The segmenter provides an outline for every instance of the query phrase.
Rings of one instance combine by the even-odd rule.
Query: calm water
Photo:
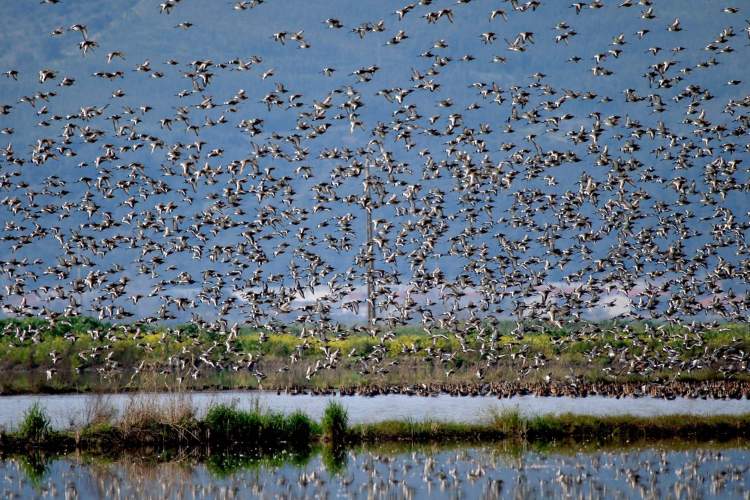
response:
[[[603,498],[696,498],[747,499],[750,494],[750,450],[730,447],[722,449],[703,449],[673,450],[656,448],[589,452],[548,452],[488,448],[364,450],[345,452],[334,458],[324,452],[292,461],[268,459],[257,461],[238,458],[197,463],[187,460],[154,464],[131,458],[106,463],[70,457],[48,462],[38,458],[10,458],[0,463],[2,497],[95,498],[388,498]]]
[[[607,415],[628,414],[642,416],[651,416],[669,414],[731,414],[750,413],[750,400],[675,399],[669,400],[646,397],[642,398],[621,398],[591,397],[583,398],[522,396],[505,399],[490,397],[456,397],[445,395],[422,397],[399,395],[388,395],[371,397],[353,396],[340,397],[303,395],[278,395],[274,392],[251,391],[191,392],[188,397],[200,415],[210,405],[218,403],[235,403],[241,408],[249,408],[257,404],[266,409],[288,413],[299,409],[318,420],[330,398],[338,399],[347,407],[351,422],[356,423],[409,418],[418,420],[431,419],[470,422],[483,421],[493,409],[518,408],[524,415],[569,413]],[[27,408],[37,400],[45,407],[55,426],[62,427],[81,422],[94,395],[36,395],[32,396],[0,396],[0,425],[11,427],[19,422]],[[155,398],[167,403],[174,396],[166,393],[141,396],[118,394],[103,396],[108,403],[120,411],[138,397]]]

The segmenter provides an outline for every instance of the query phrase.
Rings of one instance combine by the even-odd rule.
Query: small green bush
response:
[[[325,409],[322,421],[322,428],[324,436],[328,439],[334,442],[340,442],[344,440],[347,434],[348,422],[348,414],[346,409],[340,402],[330,401]]]
[[[287,440],[294,446],[301,445],[299,446],[310,444],[319,432],[319,426],[309,417],[301,411],[296,411],[286,418],[286,430]]]
[[[23,438],[33,442],[41,442],[51,434],[50,419],[47,415],[43,407],[36,401],[25,413],[19,428],[19,435]]]
[[[266,448],[291,447],[302,447],[309,446],[319,431],[317,425],[308,416],[301,412],[295,412],[288,416],[281,413],[263,413],[257,409],[250,411],[243,411],[227,405],[218,405],[210,408],[206,415],[204,422],[211,434],[212,439],[229,443],[243,443]]]
[[[219,440],[230,441],[247,441],[257,437],[259,426],[259,419],[253,417],[259,416],[255,413],[249,413],[240,411],[233,407],[228,405],[220,404],[209,409],[204,420],[211,433],[212,437]]]

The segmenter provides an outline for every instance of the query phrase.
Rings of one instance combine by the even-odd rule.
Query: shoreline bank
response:
[[[340,403],[330,402],[321,419],[317,421],[300,411],[287,415],[255,409],[243,410],[224,404],[212,406],[203,417],[198,419],[193,408],[183,400],[165,404],[144,402],[130,408],[116,420],[110,408],[92,407],[87,424],[64,430],[53,429],[43,408],[36,404],[30,407],[17,429],[0,432],[0,453],[39,451],[54,453],[84,452],[107,453],[147,447],[167,449],[203,449],[280,451],[306,448],[320,444],[334,447],[348,447],[371,443],[405,442],[416,443],[443,443],[454,442],[483,443],[513,440],[529,443],[552,443],[560,441],[611,443],[626,443],[646,440],[677,439],[703,441],[750,440],[750,414],[705,416],[687,415],[667,415],[655,417],[576,415],[572,414],[525,416],[516,410],[497,411],[482,423],[469,423],[422,420],[391,420],[350,425],[347,411]]]

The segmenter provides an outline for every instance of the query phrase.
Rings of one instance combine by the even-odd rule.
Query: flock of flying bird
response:
[[[54,323],[81,314],[124,325],[111,335],[136,335],[137,325],[189,320],[226,338],[189,362],[195,371],[216,367],[218,356],[263,375],[233,343],[242,324],[262,330],[261,339],[299,323],[301,350],[309,338],[336,339],[358,330],[387,341],[398,326],[419,322],[429,337],[456,336],[465,351],[480,351],[488,366],[499,359],[498,321],[515,319],[514,335],[559,329],[593,335],[606,331],[595,319],[652,320],[663,323],[651,333],[666,336],[664,325],[681,325],[685,342],[701,342],[703,332],[724,322],[748,324],[748,223],[750,94],[743,79],[750,29],[741,7],[711,3],[706,16],[721,17],[725,27],[714,33],[662,13],[656,0],[575,1],[553,25],[542,24],[549,1],[420,0],[401,7],[379,20],[340,19],[335,12],[314,21],[356,55],[354,68],[336,69],[314,47],[320,41],[301,25],[266,34],[270,55],[237,55],[222,61],[206,58],[132,61],[127,46],[107,46],[84,24],[50,28],[48,36],[61,45],[76,43],[80,56],[101,63],[94,74],[66,75],[66,67],[41,67],[35,76],[7,67],[0,92],[0,130],[9,140],[0,150],[0,263],[3,315],[44,318]],[[85,80],[112,91],[110,97],[70,110],[65,97]],[[301,83],[273,66],[279,50],[320,68]],[[229,16],[250,16],[276,2],[255,0],[215,7]],[[174,96],[165,104],[138,90],[147,76]],[[187,0],[155,2],[152,15],[177,17]],[[343,354],[327,348],[323,360],[308,369],[308,379],[321,369],[334,369]],[[212,27],[195,19],[172,25],[182,36]],[[736,371],[748,371],[748,353],[724,350]],[[361,355],[370,367],[386,362],[384,347]],[[588,32],[604,33],[607,44],[579,44],[577,38]],[[573,55],[543,68],[537,62],[543,53]],[[411,64],[383,70],[395,50]],[[3,332],[25,342],[38,337],[17,327]],[[616,10],[623,25],[602,24],[598,17]],[[246,82],[228,96],[216,82]],[[122,104],[131,85],[142,105]],[[47,9],[64,9],[62,0],[41,0]],[[427,46],[414,45],[426,32],[435,42]],[[517,31],[513,27],[532,23],[535,31]],[[455,84],[463,76],[477,79],[468,85]],[[617,352],[626,359],[639,353]]]

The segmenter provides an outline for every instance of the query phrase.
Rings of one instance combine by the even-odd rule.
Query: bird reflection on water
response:
[[[85,498],[244,498],[396,497],[401,498],[515,498],[584,496],[588,498],[662,498],[672,495],[678,498],[745,498],[750,487],[749,471],[750,457],[746,448],[633,448],[625,450],[545,452],[507,448],[430,448],[360,449],[333,456],[325,450],[308,456],[263,458],[217,457],[201,463],[184,456],[177,461],[151,463],[127,457],[111,462],[75,458],[47,459],[40,457],[6,459],[0,465],[4,479],[1,487],[4,494],[63,496],[68,499]]]

